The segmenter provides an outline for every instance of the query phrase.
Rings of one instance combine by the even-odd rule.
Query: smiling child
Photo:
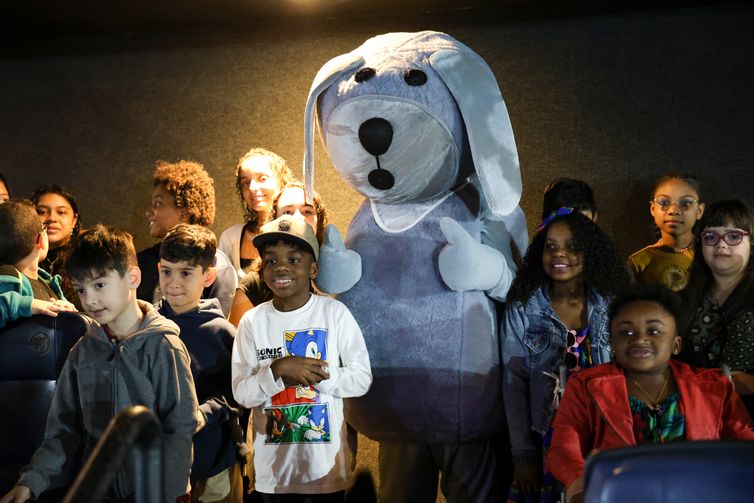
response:
[[[287,501],[312,501],[308,496],[317,495],[316,501],[343,501],[352,470],[351,455],[346,442],[346,426],[343,416],[343,398],[360,396],[367,392],[372,380],[370,363],[362,333],[348,309],[339,301],[311,292],[311,282],[316,277],[319,247],[313,228],[303,219],[285,215],[264,225],[253,241],[262,258],[262,277],[274,296],[272,300],[258,305],[242,316],[233,350],[233,390],[236,401],[243,406],[253,408],[250,426],[254,449],[255,487],[265,502],[277,501],[276,496],[284,493]]]
[[[632,446],[644,443],[660,443],[688,440],[754,439],[754,426],[732,384],[718,369],[697,369],[671,359],[680,350],[681,342],[677,327],[682,311],[680,302],[674,294],[662,286],[638,286],[615,298],[610,308],[610,342],[616,355],[614,362],[583,371],[570,379],[553,424],[553,438],[548,458],[553,474],[566,486],[568,503],[583,501],[585,459],[593,450]]]

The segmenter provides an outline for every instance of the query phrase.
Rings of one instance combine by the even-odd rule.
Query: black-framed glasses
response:
[[[710,246],[716,246],[721,239],[729,246],[736,246],[740,244],[745,236],[750,236],[750,233],[742,230],[733,230],[727,231],[721,234],[714,231],[707,230],[699,233],[699,237],[703,245]]]
[[[651,201],[659,206],[663,211],[667,211],[674,203],[683,213],[689,210],[696,204],[700,202],[695,199],[687,198],[683,198],[675,201],[668,198],[656,198]]]

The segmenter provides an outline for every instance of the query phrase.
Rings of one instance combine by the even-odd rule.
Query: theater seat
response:
[[[589,458],[585,472],[586,486],[585,503],[684,503],[735,502],[754,501],[754,442],[705,442],[680,442],[669,444],[648,444],[636,447],[602,451]]]
[[[0,402],[2,409],[0,416],[0,496],[10,489],[17,480],[20,468],[28,463],[33,453],[43,439],[47,415],[56,381],[71,348],[83,334],[87,325],[84,316],[78,313],[62,313],[56,317],[38,315],[17,320],[0,329]]]

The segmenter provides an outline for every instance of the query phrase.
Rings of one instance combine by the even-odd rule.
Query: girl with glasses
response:
[[[751,233],[754,226],[754,213],[746,204],[738,200],[727,200],[712,203],[702,218],[695,256],[688,285],[683,292],[687,309],[687,330],[684,337],[681,358],[688,363],[700,367],[719,367],[726,365],[732,372],[732,379],[750,412],[754,411],[754,263],[750,259],[752,251]]]
[[[507,297],[508,304],[502,329],[504,373],[503,395],[514,464],[514,484],[509,495],[509,501],[558,501],[562,488],[547,470],[542,460],[550,439],[550,424],[562,384],[561,366],[564,374],[609,361],[607,307],[614,292],[628,282],[628,273],[616,249],[605,233],[591,220],[577,211],[562,208],[541,223],[542,230],[533,239]]]
[[[657,242],[642,249],[629,256],[628,264],[638,282],[644,284],[661,284],[676,292],[687,284],[689,270],[694,254],[694,226],[704,213],[704,203],[702,203],[699,182],[691,176],[679,173],[670,173],[661,177],[655,185],[650,203],[650,211],[660,237]]]

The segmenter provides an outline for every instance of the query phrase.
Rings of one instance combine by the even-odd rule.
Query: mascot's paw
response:
[[[335,226],[331,224],[325,228],[324,240],[319,253],[319,273],[316,280],[317,287],[323,292],[331,294],[343,293],[351,288],[360,280],[362,273],[361,257],[357,252],[347,249],[339,232]]]
[[[449,288],[455,291],[480,290],[488,290],[496,286],[504,273],[505,265],[505,259],[500,252],[475,240],[468,233],[457,221],[447,217],[443,217],[440,222],[441,229],[448,243],[441,251],[439,255],[439,269],[442,279]]]

